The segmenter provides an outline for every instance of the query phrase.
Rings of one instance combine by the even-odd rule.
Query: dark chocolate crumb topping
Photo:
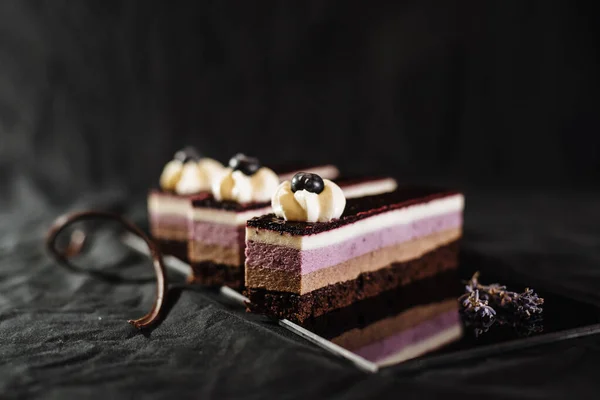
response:
[[[253,218],[247,222],[247,226],[299,236],[311,235],[334,229],[380,213],[457,194],[457,191],[429,187],[413,186],[404,186],[393,192],[351,199],[347,199],[346,206],[343,214],[340,218],[327,222],[319,222],[315,223],[286,221],[272,214],[265,215]]]
[[[179,194],[174,191],[157,188],[153,188],[148,191],[149,196],[158,196],[167,197],[182,198],[186,198],[191,200],[200,199],[211,196],[210,192],[206,191],[190,194]]]
[[[198,208],[206,208],[217,209],[227,211],[240,212],[263,208],[270,206],[271,202],[269,201],[265,202],[243,203],[238,203],[234,201],[226,200],[219,201],[215,199],[211,194],[203,198],[196,198],[192,200],[193,207]]]

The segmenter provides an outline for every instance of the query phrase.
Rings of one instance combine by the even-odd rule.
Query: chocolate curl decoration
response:
[[[57,238],[69,225],[82,220],[100,219],[117,221],[122,225],[130,232],[138,236],[144,240],[149,248],[153,263],[157,285],[157,294],[152,308],[150,312],[141,318],[127,321],[139,330],[148,327],[157,321],[161,313],[164,303],[167,286],[165,269],[161,253],[156,243],[151,239],[140,229],[130,221],[117,214],[101,211],[82,211],[63,215],[56,219],[48,232],[46,242],[47,249],[54,258],[60,263],[70,267],[68,259],[81,253],[86,240],[86,236],[84,232],[80,230],[75,230],[72,234],[68,246],[63,250],[59,250],[56,246]]]

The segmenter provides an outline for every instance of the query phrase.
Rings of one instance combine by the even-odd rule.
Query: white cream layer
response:
[[[250,227],[246,228],[246,240],[250,241],[293,248],[300,250],[308,250],[321,248],[348,240],[379,230],[396,225],[409,224],[418,220],[455,212],[462,212],[464,205],[464,197],[460,194],[450,196],[386,212],[334,229],[312,235],[298,236]]]
[[[163,196],[155,194],[151,194],[148,199],[148,211],[153,214],[172,215],[184,217],[188,216],[189,209],[191,209],[191,201],[188,197],[167,196]]]

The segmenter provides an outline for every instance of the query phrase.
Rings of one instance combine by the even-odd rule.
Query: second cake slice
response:
[[[422,187],[404,187],[390,193],[347,200],[342,216],[323,222],[287,221],[279,216],[270,214],[248,220],[246,232],[246,284],[251,310],[297,321],[321,315],[335,309],[347,306],[358,300],[364,299],[457,266],[458,244],[461,234],[464,199],[459,192]]]

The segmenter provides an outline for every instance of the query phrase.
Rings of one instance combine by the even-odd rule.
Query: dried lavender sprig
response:
[[[517,295],[513,301],[515,308],[515,315],[522,319],[528,319],[535,315],[540,315],[543,311],[542,305],[544,304],[544,299],[539,297],[537,293],[535,293],[533,289],[526,288],[524,292]]]
[[[480,272],[478,271],[473,274],[470,280],[464,282],[465,284],[465,292],[470,293],[477,289],[484,294],[488,295],[491,293],[497,293],[506,290],[506,286],[502,285],[496,283],[488,285],[484,285],[479,282],[479,278]]]
[[[476,288],[473,292],[464,294],[459,300],[461,307],[461,313],[467,327],[472,328],[476,337],[488,331],[495,321],[495,311],[487,305],[487,301],[480,298],[479,296],[479,292]]]
[[[480,285],[478,279],[480,274],[479,271],[478,271],[473,274],[473,275],[470,280],[466,281],[464,281],[465,285],[465,293],[472,293],[480,287]]]
[[[492,307],[488,306],[488,302],[479,298],[479,291],[475,289],[475,291],[467,295],[462,296],[460,300],[462,306],[461,311],[467,321],[471,323],[476,323],[481,326],[487,328],[493,324],[495,319],[496,313]]]
[[[490,293],[489,299],[492,306],[493,307],[500,312],[511,315],[517,318],[525,320],[529,319],[532,316],[542,313],[544,300],[537,295],[532,289],[527,288],[524,292],[520,294],[515,292],[503,290],[496,293]]]
[[[539,314],[543,311],[542,307],[544,300],[537,295],[533,290],[528,288],[521,294],[506,290],[506,286],[498,284],[482,285],[479,281],[479,272],[476,272],[469,281],[465,282],[465,290],[467,294],[472,293],[476,290],[480,292],[481,299],[488,301],[491,307],[500,312],[512,314],[517,317],[525,320],[530,318],[533,315]]]

